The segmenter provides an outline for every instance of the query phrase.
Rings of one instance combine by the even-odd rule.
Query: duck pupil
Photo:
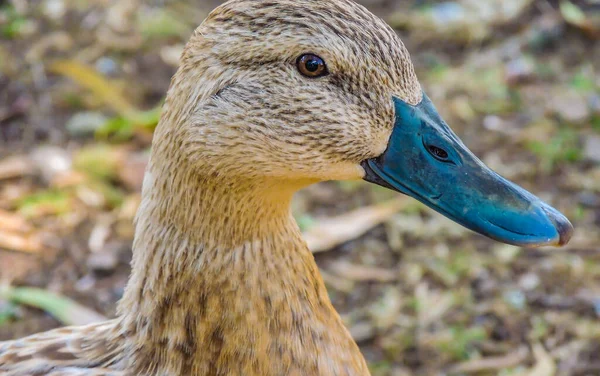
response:
[[[319,61],[315,59],[311,59],[306,62],[306,69],[310,72],[315,72],[319,70],[320,65]]]

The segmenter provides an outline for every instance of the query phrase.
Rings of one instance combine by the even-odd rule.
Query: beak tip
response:
[[[563,217],[565,221],[559,222],[555,222],[559,236],[559,240],[558,244],[559,246],[563,246],[567,244],[570,240],[572,237],[574,230],[573,226],[572,225],[567,219]]]
[[[555,244],[558,246],[564,246],[569,242],[572,237],[574,230],[574,228],[570,221],[562,214],[556,210],[550,207],[546,206],[544,210],[553,224],[558,234],[558,239]]]

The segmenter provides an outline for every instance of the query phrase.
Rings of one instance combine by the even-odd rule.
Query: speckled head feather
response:
[[[181,146],[182,159],[197,162],[204,173],[211,169],[222,175],[262,175],[293,179],[335,179],[360,178],[361,170],[357,167],[359,161],[382,154],[394,124],[392,95],[416,105],[421,99],[421,89],[407,51],[393,30],[363,7],[349,0],[334,0],[319,2],[307,0],[273,1],[237,0],[218,7],[196,31],[187,46],[182,58],[182,65],[174,80],[174,84],[167,105],[172,117],[159,127],[158,134],[169,131]],[[313,53],[324,59],[330,74],[324,77],[313,79],[302,76],[295,65],[298,57],[306,53]],[[187,98],[186,106],[173,108],[173,99]]]
[[[364,172],[359,162],[382,154],[394,127],[394,96],[414,105],[421,101],[421,90],[405,47],[392,29],[361,6],[349,0],[233,0],[217,8],[196,31],[186,47],[168,93],[161,121],[156,131],[136,223],[131,276],[119,306],[117,319],[96,326],[67,328],[21,340],[0,344],[0,375],[242,375],[246,376],[315,375],[325,376],[369,375],[365,360],[331,304],[316,265],[288,209],[294,191],[318,180],[363,178]],[[309,52],[323,58],[330,74],[317,78],[304,77],[297,68],[298,57]]]

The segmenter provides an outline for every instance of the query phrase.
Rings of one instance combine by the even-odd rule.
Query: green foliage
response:
[[[519,109],[521,101],[518,92],[507,85],[504,70],[498,67],[472,71],[471,73],[478,78],[473,82],[472,95],[476,95],[473,101],[473,108],[480,114],[503,114],[512,112]]]
[[[535,65],[535,71],[540,80],[547,81],[554,80],[557,74],[557,73],[552,65],[545,61],[541,60],[536,60]]]
[[[369,369],[372,375],[375,376],[380,376],[389,375],[392,370],[393,365],[389,362],[384,360],[376,362],[370,362],[369,365]]]
[[[0,301],[0,327],[8,323],[17,317],[18,306],[15,304],[11,302],[4,302]]]
[[[572,217],[573,215],[573,220],[577,222],[580,221],[582,221],[585,217],[587,213],[585,207],[581,205],[576,205],[573,211]]]
[[[428,82],[438,82],[446,80],[451,71],[450,67],[444,64],[436,62],[432,68],[427,72],[426,78]]]
[[[397,193],[387,188],[372,184],[367,185],[369,193],[372,198],[374,202],[378,203],[386,201],[397,197]]]
[[[104,181],[100,180],[94,180],[86,183],[86,187],[95,191],[99,193],[103,198],[107,207],[112,208],[120,207],[126,197],[122,190],[118,188],[114,185]]]
[[[526,368],[522,366],[517,367],[509,368],[508,368],[500,370],[499,369],[498,376],[513,376],[524,375],[528,373]]]
[[[358,191],[360,189],[365,186],[364,182],[359,180],[349,180],[345,181],[341,181],[337,182],[338,187],[343,191],[347,193],[354,193]]]
[[[70,305],[70,301],[46,291],[32,288],[9,288],[4,290],[0,291],[2,297],[11,301],[33,306],[42,309],[51,314],[62,322],[68,311]]]
[[[119,153],[114,147],[106,144],[95,144],[81,149],[75,154],[73,162],[76,170],[83,172],[89,176],[102,180],[111,180],[116,178],[118,171],[120,158]]]
[[[454,326],[449,328],[446,336],[441,336],[437,346],[440,350],[447,353],[455,359],[465,360],[469,359],[473,347],[477,342],[481,342],[487,338],[487,333],[482,327],[470,327],[470,328],[459,326]]]
[[[18,13],[16,11],[11,5],[5,5],[0,7],[0,17],[5,20],[4,24],[0,24],[0,35],[5,38],[9,39],[13,39],[18,38],[27,21],[25,18]]]
[[[106,122],[102,127],[97,130],[96,135],[97,139],[105,140],[110,139],[114,141],[124,141],[128,140],[133,136],[135,128],[133,123],[129,119],[122,117],[115,117]]]
[[[593,77],[590,76],[584,72],[579,72],[574,75],[570,83],[570,86],[577,91],[581,93],[588,93],[593,91],[597,89],[597,87]]]
[[[600,115],[594,115],[591,120],[591,125],[593,129],[599,132],[600,132]]]
[[[22,199],[18,202],[18,209],[25,217],[33,217],[42,213],[47,214],[60,215],[65,214],[71,211],[71,203],[69,195],[65,190],[58,190],[50,189],[48,190],[40,191],[33,194]]]
[[[140,20],[139,25],[140,31],[144,37],[148,39],[161,38],[178,37],[182,39],[187,37],[190,32],[190,27],[182,22],[177,16],[165,10],[158,11],[158,10],[149,14],[145,14],[142,20]]]
[[[85,109],[85,103],[81,95],[75,94],[77,93],[73,93],[67,92],[69,93],[65,93],[62,99],[66,105],[67,105],[72,109]]]
[[[159,121],[162,108],[162,106],[158,106],[150,110],[137,112],[130,116],[119,116],[111,119],[96,132],[96,138],[103,140],[109,140],[118,142],[127,141],[134,135],[135,131],[140,129],[149,131],[153,131]]]
[[[527,143],[528,149],[540,158],[542,170],[546,173],[553,171],[556,165],[563,163],[572,163],[582,160],[582,151],[580,147],[578,133],[574,130],[570,128],[563,128],[547,142],[537,141],[531,141]]]
[[[548,336],[548,333],[550,329],[549,325],[546,321],[542,316],[534,316],[531,320],[532,329],[529,334],[529,339],[533,342],[537,342],[543,339]]]
[[[473,263],[480,260],[473,260],[473,254],[470,252],[462,250],[464,251],[453,251],[453,256],[449,259],[445,259],[435,258],[428,262],[428,267],[432,273],[447,286],[454,286],[463,278],[467,276],[477,265]]]
[[[101,321],[104,318],[98,314],[80,305],[68,298],[43,289],[20,287],[0,287],[0,299],[5,299],[13,303],[35,307],[43,310],[51,315],[61,322],[67,325],[80,325],[88,323]]]
[[[316,222],[314,218],[311,215],[307,214],[304,214],[296,216],[296,220],[298,224],[298,225],[302,231],[306,231],[313,227],[314,226]]]

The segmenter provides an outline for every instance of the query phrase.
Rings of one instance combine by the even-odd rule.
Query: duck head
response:
[[[413,197],[451,219],[477,232],[506,243],[528,246],[565,244],[571,236],[572,226],[564,216],[535,196],[491,171],[463,144],[441,117],[419,84],[408,52],[395,32],[381,20],[350,0],[332,0],[320,2],[309,0],[233,0],[216,9],[197,30],[182,55],[181,67],[175,77],[165,105],[165,113],[157,132],[162,141],[154,150],[164,146],[175,150],[177,163],[189,165],[195,173],[232,186],[250,181],[257,187],[275,181],[279,187],[298,187],[324,180],[364,179]]]

